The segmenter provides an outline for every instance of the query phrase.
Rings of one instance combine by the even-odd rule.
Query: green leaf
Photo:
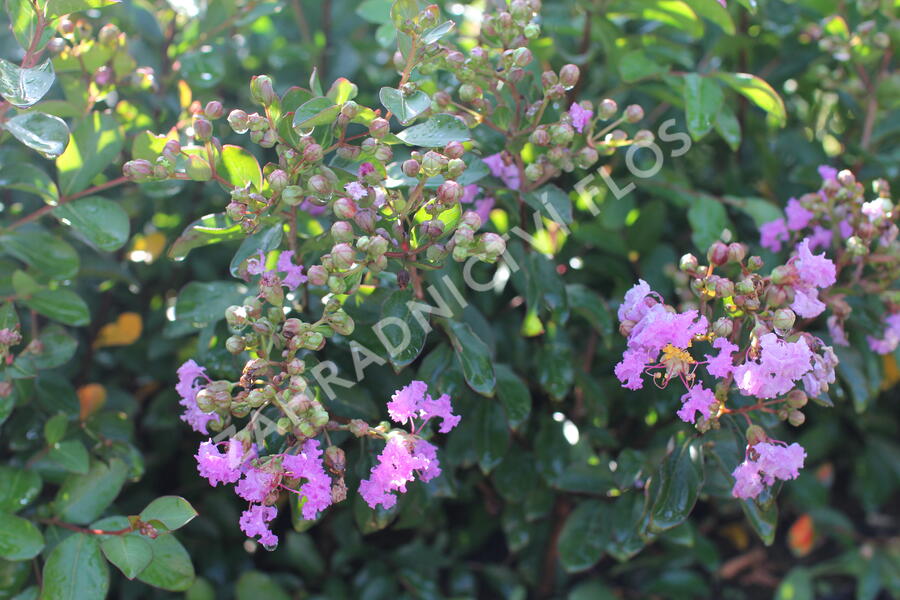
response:
[[[82,533],[74,533],[58,544],[49,555],[43,569],[43,577],[42,600],[103,600],[106,596],[109,586],[109,571],[106,561],[103,557],[97,539],[93,536]]]
[[[528,421],[532,406],[532,398],[527,385],[509,366],[502,364],[494,364],[497,395],[505,410],[507,420],[511,428],[516,429]]]
[[[130,225],[128,215],[118,203],[98,196],[88,196],[55,208],[53,214],[59,219],[65,219],[92,244],[102,250],[110,252],[120,249],[128,240],[130,231]]]
[[[394,0],[390,13],[391,20],[397,28],[401,30],[405,28],[406,21],[414,19],[418,15],[419,7],[417,0]]]
[[[89,454],[83,444],[77,440],[67,440],[61,442],[50,444],[50,450],[48,454],[48,460],[57,465],[64,470],[68,472],[80,475],[84,475],[89,472],[90,462]]]
[[[573,222],[572,204],[569,195],[554,184],[547,184],[525,195],[525,200],[527,204],[547,218],[554,222],[567,225]]]
[[[143,572],[153,559],[153,552],[150,542],[139,535],[133,534],[103,536],[100,546],[104,555],[112,563],[130,580]]]
[[[74,278],[78,271],[80,261],[77,253],[73,247],[58,237],[43,231],[15,231],[0,236],[0,250],[26,263],[34,270],[47,277],[58,280],[64,280]]]
[[[809,570],[803,567],[795,567],[788,572],[777,588],[775,595],[775,600],[814,600],[815,597],[812,578]]]
[[[715,80],[695,73],[684,74],[684,82],[683,95],[685,104],[687,125],[693,139],[698,140],[705,136],[712,128],[715,120],[719,113],[724,97],[721,87]]]
[[[445,328],[449,336],[457,358],[462,368],[465,380],[472,389],[485,396],[492,396],[495,385],[495,376],[491,357],[487,346],[471,329],[467,324],[455,321],[444,321]]]
[[[692,229],[692,239],[697,249],[704,255],[710,245],[719,239],[725,229],[733,230],[724,206],[714,198],[703,195],[697,195],[688,211],[688,219]]]
[[[0,486],[0,512],[7,513],[14,513],[24,508],[36,498],[42,489],[42,479],[34,470],[28,470],[5,466],[0,466],[0,481],[3,481],[3,486]]]
[[[47,5],[48,16],[57,16],[92,9],[97,9],[117,4],[122,0],[48,0]]]
[[[356,9],[355,13],[365,20],[373,24],[386,25],[391,24],[391,12],[392,0],[364,0]]]
[[[258,190],[262,190],[262,172],[258,162],[255,157],[242,147],[231,145],[224,145],[216,166],[218,174],[234,186],[243,187],[249,182]]]
[[[186,53],[180,57],[181,66],[180,74],[193,89],[212,89],[221,83],[227,74],[227,67],[225,61],[225,48],[209,45]]]
[[[355,98],[358,93],[358,87],[354,83],[343,77],[341,77],[334,81],[332,85],[325,96],[330,99],[337,105],[342,105],[346,102]]]
[[[400,90],[388,87],[382,87],[379,94],[379,97],[384,107],[396,116],[400,123],[405,125],[430,108],[431,104],[431,99],[426,93],[420,90],[413,93],[408,96],[404,96]]]
[[[774,542],[778,518],[778,507],[777,503],[773,501],[768,503],[766,507],[761,507],[753,500],[744,499],[739,501],[742,509],[750,525],[766,546],[770,546]]]
[[[223,212],[207,215],[188,225],[178,238],[174,241],[168,252],[168,256],[174,260],[183,260],[192,249],[237,239],[243,239],[245,235],[239,224],[232,222]]]
[[[65,151],[56,161],[59,172],[60,191],[66,196],[86,189],[93,179],[116,160],[124,145],[124,138],[118,122],[115,117],[105,113],[93,112],[78,124],[72,133],[71,139]]]
[[[728,201],[751,217],[756,225],[758,226],[784,217],[783,209],[765,198],[755,198],[751,197],[747,198],[734,196],[725,196]]]
[[[453,141],[467,141],[471,139],[468,127],[457,117],[447,114],[438,114],[424,122],[404,130],[397,134],[397,138],[409,145],[425,147],[441,147]]]
[[[233,276],[238,277],[238,271],[240,267],[247,259],[258,255],[259,251],[262,251],[264,255],[273,250],[277,249],[281,243],[283,235],[283,227],[280,222],[270,227],[262,229],[258,231],[244,240],[232,259],[229,269]]]
[[[735,26],[730,14],[725,6],[717,0],[691,0],[691,8],[699,15],[709,20],[719,26],[727,35],[735,35]]]
[[[716,73],[715,76],[726,83],[736,91],[750,100],[769,114],[775,124],[782,128],[786,123],[786,109],[783,101],[777,92],[763,79],[747,73]]]
[[[108,465],[100,461],[95,461],[86,475],[68,475],[57,493],[54,503],[54,511],[63,521],[79,524],[85,524],[95,520],[112,502],[117,496],[126,479],[127,467],[124,462],[118,459],[112,459]]]
[[[651,482],[651,493],[652,501],[649,527],[651,531],[659,533],[675,527],[686,520],[696,503],[703,485],[703,459],[702,446],[695,440],[690,438],[682,444],[678,446],[664,459]]]
[[[56,290],[43,289],[35,292],[28,298],[21,302],[26,306],[49,318],[71,326],[84,326],[90,322],[90,313],[87,305],[79,295],[66,288],[54,289]]]
[[[597,332],[605,336],[611,336],[614,331],[614,322],[613,315],[608,308],[604,299],[584,285],[580,284],[568,284],[566,288],[566,295],[570,308],[575,312],[588,320]]]
[[[11,28],[17,41],[22,48],[27,48],[31,45],[37,26],[37,17],[30,2],[22,2],[19,0],[6,0],[5,5],[9,19]],[[55,32],[54,27],[46,27],[43,32],[41,37],[36,46],[38,48],[43,48],[47,41],[52,37]]]
[[[24,68],[0,58],[0,95],[11,104],[19,108],[27,108],[37,103],[48,92],[54,81],[55,77],[52,60],[48,58],[38,66],[28,68]]]
[[[151,562],[138,576],[139,580],[150,585],[169,591],[183,591],[190,588],[195,578],[195,572],[190,556],[174,535],[161,535],[155,539],[149,541],[152,548],[153,558]]]
[[[623,495],[615,499],[613,505],[612,523],[610,539],[606,549],[609,554],[621,562],[625,561],[637,554],[644,546],[646,542],[641,535],[644,507],[644,498],[642,494],[631,492]]]
[[[688,3],[681,0],[621,0],[609,7],[608,12],[624,11],[630,13],[635,13],[647,21],[663,23],[682,30],[694,37],[702,37],[704,30],[703,23]]]
[[[31,164],[19,162],[14,164],[0,165],[0,188],[14,189],[37,195],[48,204],[56,204],[60,198],[57,186],[47,173]]]
[[[379,330],[384,339],[388,344],[385,349],[394,368],[398,370],[410,364],[418,357],[425,345],[427,334],[416,318],[417,312],[408,304],[415,301],[411,290],[398,290],[393,292],[383,304],[381,310],[381,326]]]
[[[68,424],[68,417],[63,413],[58,413],[47,420],[44,424],[44,437],[48,446],[52,446],[61,441],[65,434]]]
[[[623,81],[630,83],[668,71],[668,68],[657,63],[648,57],[643,50],[637,49],[622,54],[618,62],[618,68]]]
[[[872,380],[867,375],[864,361],[861,351],[850,347],[837,346],[834,351],[838,358],[837,373],[845,385],[853,402],[853,407],[858,414],[865,412],[869,405],[877,398],[878,389],[872,385]]]
[[[611,531],[610,523],[611,519],[611,511],[605,503],[597,500],[588,500],[580,503],[577,507],[568,517],[560,533],[558,544],[558,551],[561,564],[569,573],[588,570],[599,561],[610,539]]]
[[[337,105],[334,101],[326,97],[315,97],[301,105],[295,112],[292,123],[292,127],[297,131],[313,128],[314,126],[326,125],[333,123],[341,111],[341,106]]]
[[[427,30],[421,35],[420,40],[422,44],[427,45],[438,41],[441,39],[453,30],[455,26],[454,22],[449,20],[434,27]]]
[[[29,520],[6,513],[0,513],[0,558],[13,561],[28,560],[40,553],[44,546],[44,539],[39,529]]]
[[[483,473],[488,474],[501,462],[506,454],[509,443],[509,432],[502,406],[494,400],[479,399],[475,416],[474,452],[480,467]]]
[[[26,352],[20,353],[15,363],[26,362],[33,370],[50,369],[61,366],[70,360],[74,355],[77,348],[77,341],[62,327],[56,324],[50,324],[42,330],[39,335],[40,344],[38,348],[30,349]]]
[[[5,124],[6,129],[23,144],[49,159],[53,159],[63,154],[69,139],[69,129],[65,122],[58,117],[40,112],[30,112],[18,115],[8,120]]]
[[[230,305],[241,304],[246,291],[245,287],[233,282],[218,281],[214,282],[204,282],[192,281],[183,287],[176,300],[175,309],[176,319],[191,323],[194,327],[201,328],[218,321],[224,318],[224,312]]]
[[[730,106],[723,103],[715,119],[714,124],[715,129],[719,134],[735,152],[739,149],[742,139],[741,125]]]
[[[142,521],[148,522],[152,520],[160,521],[169,531],[174,531],[182,527],[193,519],[198,514],[188,501],[181,497],[177,496],[163,496],[154,500],[144,508],[139,515]]]
[[[240,577],[237,582],[235,590],[237,600],[257,600],[261,598],[268,600],[290,600],[291,596],[268,574],[258,571],[246,571]]]

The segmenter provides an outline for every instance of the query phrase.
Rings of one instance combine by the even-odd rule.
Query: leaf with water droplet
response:
[[[10,133],[25,145],[49,159],[55,158],[64,152],[69,138],[69,130],[65,122],[58,117],[39,112],[34,112],[18,115],[8,120],[5,126]]]
[[[24,68],[0,58],[0,94],[11,104],[20,108],[27,108],[38,102],[49,90],[55,79],[52,62],[49,58],[37,66]]]

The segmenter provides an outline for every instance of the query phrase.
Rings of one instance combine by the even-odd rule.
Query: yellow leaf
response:
[[[90,383],[82,386],[76,390],[80,405],[80,417],[82,421],[101,408],[106,400],[106,390],[102,385],[95,383]]]
[[[121,314],[115,322],[104,325],[100,330],[94,344],[95,348],[130,345],[139,339],[142,331],[142,317],[137,313],[127,312]]]
[[[886,390],[890,389],[900,381],[900,369],[893,354],[888,354],[883,356],[883,363],[884,377],[882,383],[881,389]]]

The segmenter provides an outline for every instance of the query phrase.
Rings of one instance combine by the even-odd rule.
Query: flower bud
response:
[[[532,22],[525,26],[523,30],[523,34],[526,39],[531,40],[537,39],[540,35],[541,30],[538,24]]]
[[[530,135],[529,140],[532,143],[539,146],[549,146],[551,142],[550,135],[545,127],[539,127]]]
[[[67,47],[66,41],[62,38],[58,37],[54,37],[48,42],[47,47],[48,51],[53,55],[57,55],[64,51]]]
[[[430,151],[424,155],[421,165],[427,178],[440,174],[449,160],[438,152]]]
[[[282,190],[281,195],[282,200],[289,206],[296,206],[303,202],[305,195],[304,189],[297,185],[289,185]]]
[[[384,138],[389,133],[390,129],[389,123],[386,119],[380,117],[373,119],[369,126],[369,135],[377,140]]]
[[[363,437],[367,435],[369,430],[369,425],[365,421],[358,419],[352,419],[349,424],[348,429],[353,435],[359,438]]]
[[[788,413],[788,421],[791,425],[796,427],[802,425],[805,421],[805,417],[804,413],[799,410],[793,410]]]
[[[289,182],[289,178],[286,172],[280,169],[275,169],[268,175],[267,180],[273,192],[280,193],[285,190]]]
[[[344,280],[340,277],[333,275],[328,278],[327,283],[328,288],[331,293],[336,294],[342,294],[346,292],[346,284]]]
[[[100,44],[104,46],[110,46],[114,44],[121,32],[115,24],[108,23],[99,29],[97,39]]]
[[[208,141],[212,136],[213,130],[211,122],[205,118],[200,116],[195,116],[193,122],[194,137],[201,141]]]
[[[252,77],[250,86],[251,94],[251,98],[256,102],[265,106],[270,106],[277,98],[273,86],[271,78],[266,75],[260,75]]]
[[[461,100],[464,102],[471,102],[482,97],[483,93],[482,89],[480,87],[473,84],[466,83],[461,85],[458,92]]]
[[[550,127],[549,131],[551,140],[552,143],[558,145],[568,145],[574,137],[575,132],[573,126],[566,124],[558,124]]]
[[[465,149],[464,145],[460,142],[454,141],[447,144],[443,150],[443,154],[450,159],[459,159],[464,155]]]
[[[212,100],[206,104],[203,111],[204,115],[207,119],[214,120],[221,118],[224,114],[224,108],[221,102],[216,100]]]
[[[715,282],[715,293],[717,298],[727,298],[734,295],[734,284],[729,279],[718,277]]]
[[[544,174],[544,169],[542,165],[538,163],[532,163],[526,167],[525,171],[525,175],[528,180],[533,182],[539,180]]]
[[[352,225],[346,221],[337,221],[331,225],[331,235],[336,242],[350,242],[355,236]]]
[[[229,125],[236,134],[243,134],[247,132],[249,128],[249,117],[247,113],[242,110],[234,109],[228,116],[227,120]]]
[[[348,243],[338,243],[332,249],[331,254],[333,263],[336,268],[340,270],[345,270],[350,268],[354,264],[355,258],[355,251]]]
[[[506,252],[506,243],[500,235],[490,232],[482,234],[480,241],[484,253],[489,261],[492,262],[498,257]]]
[[[389,244],[388,240],[384,237],[380,235],[372,237],[366,250],[369,256],[376,257],[383,255],[388,250]]]
[[[759,443],[765,442],[768,438],[768,437],[763,428],[758,425],[750,425],[745,432],[748,446],[754,446]]]
[[[626,122],[631,123],[636,123],[643,119],[644,115],[644,109],[639,105],[633,104],[626,107],[624,115]]]
[[[422,223],[420,226],[420,231],[422,235],[426,237],[437,238],[444,232],[444,223],[438,219],[432,219]]]
[[[463,187],[457,181],[448,180],[440,185],[437,192],[437,199],[443,204],[448,206],[454,204],[461,199],[464,193]]]
[[[696,271],[699,265],[698,260],[693,254],[686,254],[681,257],[679,265],[679,269],[684,272],[689,272]]]
[[[225,346],[227,351],[232,354],[237,355],[244,351],[246,346],[244,338],[240,336],[230,336],[226,341]]]
[[[732,243],[728,245],[728,262],[742,263],[747,253],[747,249],[746,245],[738,243]]]
[[[329,195],[332,191],[331,183],[328,178],[321,174],[316,174],[309,178],[308,184],[309,190],[314,194],[321,197]]]
[[[732,320],[725,317],[721,317],[714,322],[712,330],[716,337],[728,337],[732,334],[734,325]]]
[[[707,258],[710,263],[715,266],[720,266],[725,264],[728,260],[728,246],[720,241],[717,241],[712,244],[708,250],[707,254]]]
[[[133,181],[143,181],[152,178],[154,170],[153,164],[146,160],[142,159],[130,160],[123,165],[123,175]]]
[[[587,169],[594,165],[599,158],[598,152],[593,147],[585,146],[576,153],[575,158],[575,164],[580,168]]]
[[[793,328],[796,320],[796,315],[790,308],[783,308],[776,311],[774,315],[772,324],[776,330],[787,331]]]
[[[356,215],[359,208],[355,201],[350,198],[342,197],[334,201],[332,208],[334,215],[339,219],[351,219]]]
[[[311,143],[303,149],[302,156],[303,160],[307,162],[313,163],[321,161],[323,157],[323,149],[319,144]]]
[[[580,75],[580,70],[575,64],[566,64],[561,68],[559,75],[559,83],[563,85],[567,90],[573,88],[578,82]]]
[[[600,119],[607,120],[612,119],[618,111],[617,103],[613,100],[608,98],[603,100],[599,103],[598,110],[598,115]]]
[[[383,144],[379,144],[375,149],[374,154],[374,158],[379,161],[385,163],[389,162],[393,156],[393,152],[390,146]]]
[[[416,177],[420,170],[420,166],[419,162],[413,159],[409,159],[403,162],[402,167],[403,173],[408,177]]]
[[[546,90],[548,90],[559,83],[559,79],[555,72],[551,71],[546,71],[542,73],[541,78],[542,87]]]
[[[464,172],[466,168],[466,164],[461,158],[455,158],[448,161],[447,166],[447,177],[450,179],[454,179],[459,177]]]
[[[760,270],[764,266],[764,262],[761,257],[753,255],[749,258],[747,262],[747,269],[752,272]]]
[[[323,286],[327,283],[328,277],[328,273],[326,269],[320,265],[312,265],[307,272],[308,282],[313,285],[318,286]]]

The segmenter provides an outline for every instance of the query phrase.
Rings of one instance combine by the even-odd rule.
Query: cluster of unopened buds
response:
[[[426,483],[441,473],[436,447],[428,441],[428,421],[440,418],[439,433],[447,433],[458,424],[460,417],[453,414],[450,396],[431,397],[424,382],[414,381],[396,392],[387,404],[388,415],[395,422],[410,429],[392,429],[386,422],[374,427],[359,419],[343,422],[331,419],[322,405],[305,393],[305,385],[299,384],[303,373],[302,362],[295,359],[287,368],[288,378],[271,372],[282,364],[257,359],[249,361],[239,382],[215,381],[208,378],[204,369],[191,360],[179,368],[177,390],[185,410],[182,418],[200,433],[208,434],[207,425],[221,423],[223,411],[242,418],[253,412],[243,429],[232,427],[228,433],[201,443],[195,456],[199,473],[212,485],[235,484],[235,493],[250,504],[238,520],[242,532],[269,548],[274,547],[279,538],[269,529],[285,493],[296,494],[301,517],[312,522],[331,505],[347,498],[347,487],[345,482],[346,460],[344,450],[330,443],[328,431],[348,431],[357,437],[383,440],[385,445],[368,477],[360,482],[359,493],[369,506],[391,508],[397,501],[396,493],[405,493],[407,485],[417,479]],[[287,438],[278,452],[268,449],[266,437],[273,429]],[[282,415],[274,425],[262,412],[272,405]],[[323,436],[327,447],[323,450],[319,436]]]
[[[898,240],[897,210],[891,199],[890,188],[885,180],[876,180],[872,186],[873,199],[867,201],[864,186],[847,170],[838,172],[831,167],[819,167],[822,184],[819,190],[788,201],[784,217],[761,226],[761,245],[778,253],[784,245],[805,237],[811,250],[823,250],[835,259],[837,285],[815,302],[806,304],[808,310],[797,313],[806,318],[814,318],[829,308],[827,320],[828,330],[834,344],[845,346],[850,344],[845,324],[852,311],[850,300],[864,298],[870,304],[876,299],[882,308],[882,314],[872,316],[884,322],[883,330],[866,332],[869,346],[875,353],[886,354],[893,352],[900,343],[900,294],[892,286],[900,275],[900,244]]]
[[[798,325],[796,316],[813,317],[823,310],[818,294],[835,283],[836,265],[822,254],[812,254],[807,238],[797,244],[793,257],[764,276],[760,272],[764,262],[757,256],[747,257],[746,245],[715,242],[707,253],[708,264],[702,266],[694,255],[684,255],[679,268],[689,277],[698,302],[679,311],[668,305],[642,280],[627,293],[618,311],[620,330],[627,339],[627,348],[614,373],[627,389],[642,389],[645,374],[661,389],[675,379],[686,387],[677,416],[703,432],[720,426],[719,419],[728,414],[743,415],[753,434],[748,436],[748,460],[757,456],[734,472],[736,477],[756,469],[758,480],[770,486],[775,479],[794,479],[805,455],[796,444],[786,447],[770,438],[750,419],[753,412],[771,413],[797,427],[806,420],[802,410],[809,398],[819,398],[835,380],[837,358],[830,346]],[[739,481],[734,490],[735,497],[757,496],[763,485],[746,486]],[[709,346],[705,354],[696,347],[701,344]]]

